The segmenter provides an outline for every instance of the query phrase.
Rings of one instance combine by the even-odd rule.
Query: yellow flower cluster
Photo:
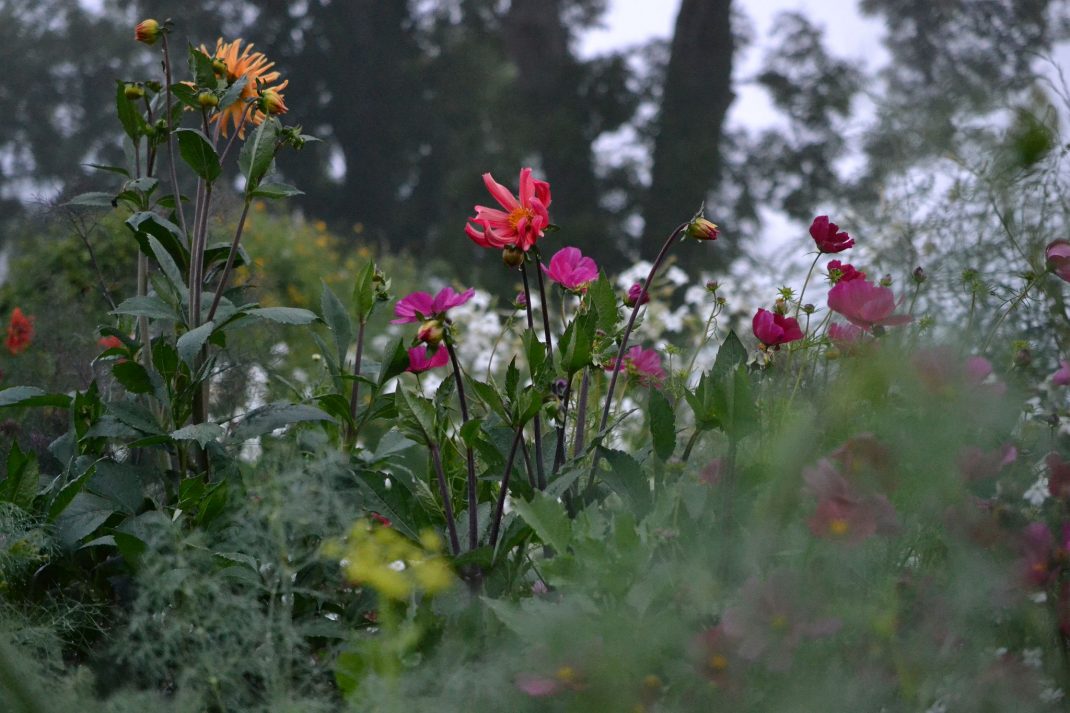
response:
[[[443,544],[439,536],[430,530],[421,533],[419,543],[409,540],[392,528],[371,523],[362,519],[355,523],[344,541],[331,541],[323,548],[326,556],[339,559],[346,576],[353,584],[370,587],[386,598],[401,601],[418,591],[428,594],[435,594],[446,590],[453,585],[455,578],[446,560],[442,555]]]

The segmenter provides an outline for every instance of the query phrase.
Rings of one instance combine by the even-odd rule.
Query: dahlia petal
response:
[[[500,205],[508,211],[514,210],[520,206],[520,204],[510,191],[505,187],[495,181],[490,173],[483,173],[483,178],[485,185],[492,196],[498,201]]]

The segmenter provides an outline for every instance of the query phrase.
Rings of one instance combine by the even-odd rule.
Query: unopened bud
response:
[[[623,301],[626,306],[635,308],[636,304],[642,305],[649,302],[650,298],[648,294],[639,283],[634,283],[629,289]]]
[[[508,246],[503,249],[502,255],[503,263],[510,268],[518,268],[524,263],[525,257],[524,251],[514,246]]]
[[[781,315],[787,314],[788,308],[788,304],[786,300],[782,298],[778,298],[774,304],[774,313]]]
[[[141,84],[135,83],[127,83],[124,87],[124,95],[127,100],[136,100],[145,96],[145,89]]]
[[[135,26],[135,40],[143,43],[147,45],[152,45],[157,41],[161,33],[161,27],[158,21],[150,18],[142,21]]]
[[[920,284],[926,282],[927,276],[925,272],[921,266],[917,266],[914,270],[912,274],[915,283]]]
[[[205,90],[198,93],[197,98],[198,104],[204,109],[210,109],[218,106],[220,102],[219,97],[213,92]]]
[[[807,303],[802,306],[802,311],[807,314],[810,315],[814,313],[816,309],[815,305],[811,304],[812,303]]]
[[[514,307],[519,310],[520,309],[524,309],[528,306],[528,301],[526,295],[521,292],[516,297],[514,301]]]
[[[421,325],[417,333],[418,340],[430,346],[438,346],[442,341],[444,337],[444,328],[441,322],[437,320],[428,320]]]
[[[273,90],[265,90],[260,96],[258,106],[263,113],[271,115],[278,115],[285,114],[288,110],[281,95],[277,92]]]
[[[698,240],[709,241],[716,240],[719,233],[718,226],[705,218],[699,217],[691,221],[687,228],[687,234],[692,237]]]
[[[227,73],[227,66],[225,61],[218,57],[216,57],[211,60],[211,64],[213,72],[217,77],[221,77]]]
[[[1015,367],[1023,368],[1028,367],[1032,361],[1031,351],[1027,348],[1021,348],[1015,353],[1014,360]]]
[[[568,382],[565,378],[560,378],[551,383],[551,389],[552,393],[559,398],[563,398],[568,387]]]
[[[718,281],[710,280],[706,282],[705,287],[706,291],[711,293],[715,293],[719,290],[719,285]]]
[[[890,287],[893,282],[893,277],[889,274],[887,274],[881,278],[879,284],[883,287]]]

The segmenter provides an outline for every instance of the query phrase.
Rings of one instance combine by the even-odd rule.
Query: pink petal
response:
[[[520,204],[509,190],[495,181],[490,173],[483,173],[483,180],[488,190],[503,208],[510,212],[521,206]]]

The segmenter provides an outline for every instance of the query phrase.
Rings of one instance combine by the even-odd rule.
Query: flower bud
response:
[[[223,77],[227,72],[227,66],[225,61],[222,58],[216,57],[211,60],[211,64],[213,72],[217,77]]]
[[[522,292],[515,297],[514,303],[514,307],[519,310],[522,309],[526,309],[528,303],[526,295]]]
[[[438,346],[442,342],[444,335],[444,328],[441,322],[437,320],[426,320],[420,327],[417,333],[418,340],[430,346]]]
[[[135,26],[135,40],[143,43],[147,45],[153,45],[158,39],[162,30],[158,21],[150,18],[142,21]]]
[[[815,312],[816,308],[814,304],[808,303],[802,306],[802,311],[807,314],[811,315]]]
[[[773,312],[776,314],[783,315],[787,314],[788,310],[788,304],[786,300],[782,298],[778,298],[774,304],[774,308]]]
[[[698,217],[691,221],[688,226],[686,231],[689,236],[698,240],[709,241],[716,240],[719,233],[717,225],[702,217]]]
[[[635,283],[629,288],[628,292],[624,298],[624,304],[629,307],[635,307],[637,303],[641,305],[650,302],[649,294],[643,290],[642,285]]]
[[[559,398],[563,398],[568,387],[568,382],[565,378],[560,378],[551,383],[551,392]]]
[[[921,266],[917,266],[912,273],[915,283],[920,284],[926,282],[927,276],[925,272]]]
[[[525,252],[514,246],[508,246],[503,249],[502,256],[503,262],[507,267],[514,268],[518,268],[524,263],[525,257]]]
[[[880,279],[879,284],[882,287],[890,287],[893,283],[893,277],[889,274],[887,274]]]
[[[1024,368],[1029,366],[1032,361],[1031,351],[1027,348],[1021,348],[1015,353],[1014,360],[1015,367]]]
[[[145,96],[145,90],[143,86],[137,83],[127,83],[124,87],[124,95],[127,100],[136,100]]]
[[[706,291],[712,293],[716,293],[719,288],[719,282],[715,280],[710,280],[706,282],[705,287]]]
[[[219,97],[213,92],[206,90],[198,92],[197,98],[198,104],[204,109],[208,109],[216,107],[219,105]]]
[[[263,113],[271,115],[278,115],[285,114],[288,110],[281,95],[277,92],[273,90],[267,90],[260,94],[259,104],[259,108]]]

